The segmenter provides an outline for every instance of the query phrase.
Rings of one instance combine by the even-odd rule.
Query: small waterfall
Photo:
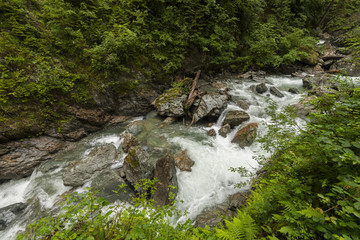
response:
[[[143,120],[138,118],[133,120],[144,121],[145,130],[137,136],[151,149],[156,148],[168,149],[170,145],[174,152],[186,149],[188,154],[195,162],[191,172],[182,172],[177,170],[179,189],[177,199],[179,208],[190,213],[185,217],[193,219],[205,209],[223,202],[230,195],[238,191],[234,186],[239,182],[247,180],[242,178],[236,173],[229,171],[230,167],[244,167],[253,173],[258,169],[258,163],[252,158],[258,154],[266,155],[259,143],[255,143],[249,147],[242,148],[230,142],[241,125],[236,128],[225,138],[219,135],[211,137],[206,134],[211,128],[218,132],[223,122],[225,113],[230,110],[241,110],[235,101],[244,100],[251,106],[246,111],[250,116],[250,122],[259,123],[259,132],[266,132],[266,124],[270,119],[266,114],[267,98],[270,98],[278,104],[280,112],[286,105],[297,103],[302,96],[298,94],[291,94],[286,91],[291,87],[302,89],[302,79],[285,76],[271,76],[266,78],[267,83],[276,87],[285,95],[282,99],[269,94],[254,94],[249,88],[257,83],[250,81],[242,81],[234,79],[228,79],[227,84],[232,100],[225,111],[221,115],[218,120],[212,127],[194,126],[188,130],[179,122],[160,129],[157,127],[161,123],[161,119],[150,114]],[[11,181],[0,185],[0,208],[19,202],[24,202],[28,204],[23,216],[16,222],[0,233],[0,239],[14,239],[18,230],[23,230],[26,224],[38,217],[48,215],[56,204],[70,188],[64,186],[61,177],[63,169],[72,161],[88,154],[93,147],[107,143],[112,143],[119,151],[119,160],[111,168],[121,168],[125,154],[121,153],[122,135],[128,122],[92,135],[76,143],[76,147],[69,151],[59,154],[50,162],[43,163],[30,177]],[[182,221],[186,219],[178,219]]]

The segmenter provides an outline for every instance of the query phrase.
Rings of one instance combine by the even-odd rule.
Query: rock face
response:
[[[231,127],[229,123],[228,123],[224,125],[219,129],[219,135],[223,137],[226,137],[228,133],[229,134],[231,131]]]
[[[26,207],[26,205],[27,204],[19,202],[21,203],[16,203],[0,209],[0,231],[5,230],[5,229],[11,222],[15,220],[20,213],[23,212]]]
[[[220,115],[222,111],[226,108],[228,99],[229,98],[227,95],[213,92],[215,93],[210,93],[203,96],[202,97],[200,102],[194,114],[194,121],[196,122],[204,118],[217,119]]]
[[[66,146],[64,142],[58,139],[53,138],[44,136],[31,139],[26,139],[21,142],[11,142],[4,144],[0,144],[0,180],[18,179],[25,177],[30,176],[35,168],[42,162],[51,159],[51,155],[57,152]]]
[[[117,152],[115,147],[111,144],[107,144],[95,147],[88,155],[69,166],[64,173],[62,177],[65,186],[74,186],[74,187],[82,185],[91,179],[95,177],[103,170],[107,168],[117,160]]]
[[[124,139],[123,141],[122,148],[125,153],[128,153],[129,148],[134,146],[138,146],[139,144],[137,140],[133,135],[129,133],[125,133]]]
[[[98,196],[106,198],[111,203],[117,200],[131,202],[132,198],[136,197],[135,192],[128,186],[121,188],[118,186],[123,185],[127,185],[124,179],[120,177],[120,172],[116,169],[109,169],[102,172],[92,180],[91,187],[99,191]]]
[[[238,131],[232,141],[232,143],[236,143],[237,144],[242,148],[249,146],[253,143],[257,135],[257,131],[258,125],[257,123],[249,123],[249,124]]]
[[[265,83],[261,83],[255,86],[257,87],[255,88],[257,93],[261,94],[267,91],[268,89]]]
[[[284,97],[284,93],[283,95],[276,87],[270,87],[270,93],[276,96],[281,98]]]
[[[159,115],[167,117],[180,117],[185,115],[183,104],[186,98],[186,95],[182,93],[182,91],[175,88],[170,90],[166,92],[160,96],[155,100],[155,107]]]
[[[335,62],[331,65],[330,70],[334,71],[338,70],[343,74],[349,76],[359,76],[360,74],[360,67],[354,60],[353,62],[353,58],[350,54],[342,59]]]
[[[191,172],[192,170],[191,168],[195,163],[188,155],[186,150],[185,150],[179,154],[175,155],[174,158],[175,163],[176,167],[177,167],[182,171],[186,171]]]
[[[228,111],[225,116],[224,123],[223,123],[224,125],[228,124],[233,128],[239,125],[244,122],[249,120],[250,118],[249,114],[245,113],[247,112],[236,110],[232,111]]]
[[[175,166],[174,159],[171,155],[167,155],[157,161],[154,172],[154,177],[159,181],[155,184],[156,190],[152,196],[158,205],[163,206],[172,203],[169,199],[171,191],[174,195],[172,196],[175,197],[176,196],[178,184],[177,185],[176,171]],[[175,189],[171,188],[170,189],[170,185],[175,187]]]
[[[134,147],[130,147],[128,154],[125,159],[123,166],[123,169],[125,173],[127,181],[131,183],[131,185],[135,186],[142,179],[152,179],[153,176],[154,166],[149,160],[150,158],[149,154],[140,146],[136,146]]]

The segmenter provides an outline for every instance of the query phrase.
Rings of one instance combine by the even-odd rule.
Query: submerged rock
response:
[[[296,88],[291,88],[287,91],[294,94],[300,94],[300,91]]]
[[[238,100],[240,101],[237,101],[237,105],[243,109],[244,110],[248,110],[249,109],[249,105],[246,101],[242,100]]]
[[[207,135],[212,137],[216,136],[216,131],[214,129],[210,129],[207,133]]]
[[[226,137],[228,133],[229,134],[231,131],[231,127],[229,123],[228,123],[224,125],[219,129],[219,135],[223,137]]]
[[[111,144],[106,144],[99,146],[95,147],[88,155],[70,165],[63,174],[62,178],[65,186],[74,186],[74,187],[82,185],[91,179],[97,176],[103,170],[107,168],[117,160],[117,152],[115,146]]]
[[[223,123],[224,125],[228,124],[233,128],[239,125],[244,122],[249,120],[250,118],[249,114],[243,111],[239,110],[231,110],[233,111],[228,111],[225,116],[224,122]]]
[[[156,189],[152,197],[156,201],[157,205],[163,206],[172,203],[170,197],[170,193],[172,193],[174,198],[176,197],[177,189],[178,185],[177,181],[175,165],[174,159],[171,155],[167,155],[157,161],[154,172],[154,178],[158,180],[155,184]],[[176,188],[171,188],[170,186],[174,186]]]
[[[0,231],[3,231],[9,225],[17,218],[17,215],[21,214],[27,206],[25,203],[20,202],[18,203],[12,204],[3,208],[0,209]]]
[[[242,148],[249,146],[253,143],[257,135],[257,133],[258,123],[249,123],[244,127],[239,130],[231,142],[237,144]]]
[[[270,87],[270,93],[276,96],[281,98],[284,97],[284,94],[279,91],[281,90],[279,90],[275,87]]]
[[[181,153],[174,156],[175,165],[182,171],[186,171],[191,172],[192,170],[191,168],[195,163],[188,155],[186,150],[185,150],[181,152]]]
[[[255,86],[257,87],[255,88],[257,93],[261,94],[267,91],[268,89],[265,83],[261,83]]]

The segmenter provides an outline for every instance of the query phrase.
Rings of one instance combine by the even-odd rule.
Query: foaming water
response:
[[[207,136],[207,131],[213,128],[216,132],[221,128],[226,112],[232,110],[243,110],[236,104],[241,99],[249,104],[249,109],[245,110],[250,116],[250,122],[259,123],[258,134],[262,135],[267,130],[266,125],[270,120],[266,113],[269,99],[277,103],[279,112],[287,105],[297,103],[301,96],[292,94],[286,91],[291,87],[301,88],[302,82],[300,78],[270,76],[266,78],[267,86],[275,86],[285,95],[282,99],[270,94],[269,91],[261,95],[255,94],[250,90],[250,86],[258,83],[251,81],[241,81],[231,78],[227,83],[232,100],[226,109],[212,127],[193,126],[189,130],[179,122],[163,128],[159,128],[162,119],[153,114],[143,117],[133,119],[128,122],[89,136],[76,144],[74,149],[61,155],[57,155],[55,159],[44,164],[29,177],[24,179],[11,181],[0,185],[0,208],[19,202],[26,202],[29,206],[25,212],[22,220],[14,224],[4,231],[0,231],[0,239],[14,239],[18,230],[23,230],[26,224],[39,217],[49,215],[51,210],[61,201],[63,195],[71,189],[63,185],[62,177],[62,171],[68,166],[69,162],[77,160],[85,156],[96,146],[111,143],[118,149],[119,159],[111,168],[118,168],[122,166],[125,156],[120,147],[123,141],[123,134],[126,124],[136,121],[140,122],[139,126],[142,130],[135,136],[143,143],[156,160],[164,154],[187,150],[188,156],[196,162],[191,172],[183,172],[177,169],[177,174],[179,189],[177,197],[177,204],[180,209],[190,213],[178,220],[183,222],[187,218],[193,219],[207,208],[223,202],[232,194],[245,189],[238,189],[234,187],[239,183],[248,180],[230,171],[230,167],[243,167],[254,173],[259,167],[258,163],[254,160],[254,156],[268,154],[261,149],[260,144],[255,142],[249,147],[241,148],[231,142],[238,129],[244,126],[247,122],[235,128],[226,138],[219,135],[213,137]],[[76,191],[84,191],[82,187]],[[90,186],[89,182],[83,187]]]

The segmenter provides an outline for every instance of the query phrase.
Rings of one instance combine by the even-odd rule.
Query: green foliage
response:
[[[27,239],[131,239],[215,239],[213,231],[208,228],[194,228],[189,221],[175,226],[171,223],[171,219],[181,214],[174,206],[157,206],[153,200],[147,200],[150,195],[155,191],[154,184],[156,182],[149,180],[143,180],[141,184],[136,186],[137,189],[142,188],[141,194],[133,200],[133,204],[116,204],[110,205],[105,199],[96,197],[96,191],[89,191],[86,193],[75,193],[69,196],[63,206],[58,216],[43,218],[34,222],[27,227],[26,232],[18,235],[16,240]]]
[[[255,238],[258,233],[258,228],[249,214],[245,213],[243,213],[239,211],[238,216],[233,218],[232,222],[227,220],[225,220],[226,229],[224,227],[216,229],[216,234],[220,239],[227,240],[243,239],[250,240],[255,239]]]
[[[263,159],[263,177],[258,180],[246,207],[241,210],[240,215],[249,215],[259,229],[263,229],[256,238],[275,239],[360,239],[360,184],[359,180],[360,162],[359,128],[360,114],[360,89],[348,81],[340,79],[334,79],[332,84],[339,89],[335,94],[328,94],[313,100],[314,111],[310,116],[310,122],[305,126],[301,127],[294,120],[292,111],[276,113],[276,106],[272,105],[269,110],[272,116],[268,134],[262,140],[264,147],[272,153],[272,157],[268,159]]]

